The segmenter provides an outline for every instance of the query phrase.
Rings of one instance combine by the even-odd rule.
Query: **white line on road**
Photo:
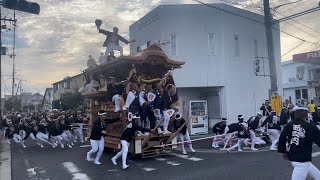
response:
[[[156,170],[157,169],[151,168],[141,168],[144,170],[148,172]]]
[[[157,158],[154,158],[155,160],[160,161],[167,161],[169,159],[163,158],[159,158],[161,157]]]
[[[316,157],[320,156],[320,152],[314,152],[316,153],[312,153],[312,157]]]
[[[176,163],[171,161],[169,161],[166,163],[173,166],[177,166],[182,165],[180,163]]]
[[[91,147],[91,145],[82,145],[79,147],[83,148],[87,147]]]
[[[195,161],[195,162],[203,160],[203,159],[195,157],[190,157],[187,155],[183,155],[172,153],[171,154],[173,155],[180,158],[188,160]]]
[[[66,162],[62,163],[62,164],[72,176],[72,180],[89,180],[92,178],[89,178],[87,174],[83,173],[81,173],[81,170],[72,162]]]

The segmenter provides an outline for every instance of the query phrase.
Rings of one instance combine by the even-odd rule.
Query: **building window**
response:
[[[254,40],[254,57],[259,57],[258,52],[258,41],[256,40]]]
[[[175,34],[171,34],[170,37],[170,51],[172,56],[175,56],[177,53],[177,42],[176,35]]]
[[[297,100],[301,99],[301,90],[295,90],[295,95]]]
[[[66,85],[66,89],[70,89],[70,81],[68,81]]]
[[[216,34],[214,33],[209,33],[208,36],[208,55],[216,55]]]
[[[305,66],[299,66],[297,67],[297,71],[296,78],[299,80],[303,80],[304,78],[305,70]]]
[[[302,89],[302,98],[304,99],[308,99],[308,90],[306,89]]]
[[[234,42],[235,44],[234,49],[235,47],[234,51],[235,49],[234,54],[235,57],[239,57],[240,55],[240,51],[239,47],[240,49],[239,44],[239,36],[238,35],[234,35]]]

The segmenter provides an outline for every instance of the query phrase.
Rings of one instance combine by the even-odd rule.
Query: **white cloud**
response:
[[[169,4],[196,3],[195,1],[189,0],[40,0],[36,1],[41,5],[41,10],[40,15],[32,15],[21,12],[17,13],[18,23],[19,28],[17,30],[18,42],[23,43],[23,46],[17,50],[17,69],[22,71],[17,74],[23,74],[22,78],[29,81],[24,83],[24,91],[44,92],[45,87],[50,87],[53,82],[60,80],[67,75],[71,76],[80,73],[85,67],[88,55],[92,54],[97,60],[101,51],[105,51],[102,45],[105,37],[97,32],[94,22],[97,18],[103,20],[102,28],[107,29],[111,29],[115,26],[119,27],[121,34],[128,38],[128,30],[130,25],[155,7],[161,4]],[[278,11],[285,15],[311,8],[317,5],[318,0],[306,0],[298,5],[292,5],[280,8]],[[286,52],[298,44],[300,41],[286,35],[282,35],[282,53]],[[319,18],[311,15],[307,15],[298,19],[312,28],[319,29]],[[295,35],[311,41],[318,41],[313,38],[300,31],[285,24],[281,24],[282,29]],[[243,1],[239,0],[229,1],[243,4],[246,6],[261,6],[261,0]],[[11,62],[8,57],[4,57],[3,70],[6,73],[11,73]],[[306,43],[285,57],[287,59],[291,57],[292,53],[297,53],[305,49],[310,50],[314,47]],[[273,7],[282,3],[289,2],[288,0],[274,0],[270,2]],[[207,3],[222,2],[217,0],[202,0]],[[8,17],[13,15],[8,10],[4,10],[3,16],[8,14]],[[248,10],[259,12],[259,9],[248,7]],[[128,45],[124,48],[128,54]],[[316,32],[309,32],[318,35]]]

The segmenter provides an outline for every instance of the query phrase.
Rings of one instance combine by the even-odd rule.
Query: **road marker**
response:
[[[193,161],[195,162],[200,161],[204,160],[203,159],[195,157],[190,157],[187,155],[183,155],[172,153],[171,154],[173,155],[180,158]]]
[[[92,178],[89,178],[87,174],[83,173],[81,173],[81,170],[72,162],[66,162],[62,163],[62,164],[72,176],[72,180],[89,180]]]
[[[148,172],[156,170],[157,169],[151,168],[141,168],[144,170]]]
[[[173,166],[177,166],[182,165],[180,163],[176,163],[171,161],[169,161],[166,163]]]
[[[81,145],[80,147],[82,148],[91,147],[91,145]]]
[[[163,158],[154,158],[155,160],[160,161],[167,161],[169,159]]]

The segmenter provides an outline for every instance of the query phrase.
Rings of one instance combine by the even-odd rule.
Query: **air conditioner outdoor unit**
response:
[[[295,82],[295,78],[294,77],[290,77],[292,78],[289,78],[289,82]]]
[[[298,80],[302,80],[303,78],[303,74],[299,73],[297,73],[296,76]]]

